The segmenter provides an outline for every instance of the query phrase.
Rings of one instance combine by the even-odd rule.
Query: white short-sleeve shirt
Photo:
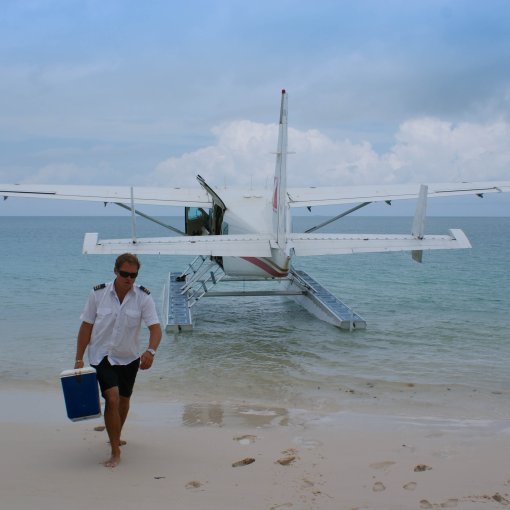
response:
[[[159,323],[154,301],[149,293],[135,284],[126,295],[121,304],[114,288],[114,282],[110,282],[103,287],[102,285],[96,287],[91,291],[83,312],[80,317],[82,321],[93,324],[91,339],[88,348],[89,361],[91,365],[98,365],[104,357],[107,356],[111,365],[122,365],[129,364],[140,356],[140,342],[139,337],[142,319],[147,326]]]

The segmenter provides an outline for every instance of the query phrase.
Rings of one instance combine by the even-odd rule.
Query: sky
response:
[[[364,184],[485,180],[510,180],[510,4],[505,0],[349,0],[259,0],[253,3],[242,0],[135,1],[131,0],[3,0],[0,12],[0,183],[16,183],[157,186],[195,186],[198,173],[214,186],[272,186],[281,88],[287,90],[289,99],[289,186],[322,186]],[[10,198],[0,203],[0,215],[31,214],[124,214],[113,206]],[[510,216],[510,192],[504,196],[487,195],[485,199],[466,198],[434,207],[437,214]],[[392,208],[392,213],[408,214],[409,205]]]

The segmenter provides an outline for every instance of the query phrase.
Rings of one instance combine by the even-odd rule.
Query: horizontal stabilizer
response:
[[[471,248],[471,246],[463,231],[458,229],[451,229],[449,235],[432,235],[424,236],[423,239],[418,239],[411,235],[375,234],[292,234],[288,236],[288,247],[293,248],[296,256],[309,256],[366,253],[423,250]]]

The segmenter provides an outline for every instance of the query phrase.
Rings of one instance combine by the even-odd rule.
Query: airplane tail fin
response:
[[[287,186],[286,172],[287,152],[287,95],[285,90],[282,90],[281,104],[279,124],[279,131],[276,162],[272,202],[273,212],[273,232],[276,237],[276,242],[281,249],[285,248],[287,228],[287,206],[286,202]]]

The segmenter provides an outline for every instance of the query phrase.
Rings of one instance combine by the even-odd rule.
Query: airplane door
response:
[[[222,228],[223,218],[226,207],[224,203],[217,193],[210,187],[200,175],[197,175],[197,179],[201,185],[207,192],[212,198],[213,206],[209,213],[209,233],[212,235],[222,235]]]

